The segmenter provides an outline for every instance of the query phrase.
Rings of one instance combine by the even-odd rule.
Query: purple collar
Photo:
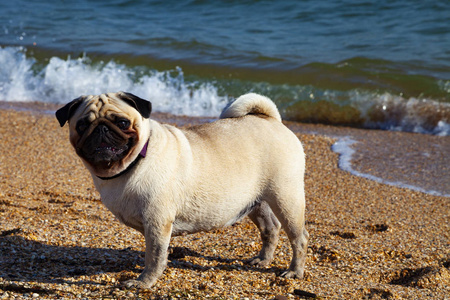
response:
[[[148,145],[149,141],[147,141],[144,145],[144,146],[141,151],[139,155],[143,157],[144,158],[146,157]]]
[[[109,180],[117,178],[129,172],[140,160],[141,159],[146,157],[148,145],[149,141],[147,141],[137,157],[126,169],[119,173],[113,176],[109,177],[104,177],[96,176],[99,178],[103,180]]]

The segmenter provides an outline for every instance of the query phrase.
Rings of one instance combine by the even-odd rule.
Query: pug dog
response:
[[[124,282],[127,287],[150,288],[162,274],[167,264],[169,243],[172,236],[210,230],[232,225],[248,215],[258,228],[262,239],[262,248],[257,256],[248,260],[249,264],[258,267],[266,267],[272,262],[281,227],[287,233],[292,249],[292,260],[288,269],[279,275],[288,278],[303,278],[309,232],[305,228],[305,207],[304,184],[305,159],[302,144],[294,133],[282,124],[279,112],[275,105],[269,98],[253,93],[243,95],[226,107],[217,121],[187,128],[179,128],[150,119],[152,107],[150,102],[129,93],[119,92],[79,97],[58,110],[56,116],[62,128],[68,121],[70,143],[88,170],[105,206],[123,223],[141,232],[146,239],[145,268],[137,279]]]

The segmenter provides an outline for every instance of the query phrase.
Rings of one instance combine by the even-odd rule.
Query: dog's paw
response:
[[[146,289],[150,288],[153,285],[149,284],[148,284],[140,280],[136,280],[132,279],[133,280],[127,280],[121,284],[127,288],[131,288]]]
[[[273,259],[264,259],[258,256],[247,260],[246,263],[252,266],[255,266],[259,268],[264,268],[270,265],[272,260]]]
[[[297,271],[287,270],[278,275],[281,277],[289,279],[302,279],[304,275],[303,276],[303,271]]]

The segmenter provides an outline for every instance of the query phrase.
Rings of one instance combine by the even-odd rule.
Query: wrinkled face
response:
[[[146,140],[143,140],[149,135],[143,130],[145,119],[139,111],[139,105],[124,96],[134,95],[122,93],[111,93],[97,96],[91,96],[81,97],[75,100],[68,115],[68,119],[70,127],[70,141],[76,152],[83,160],[88,168],[98,176],[113,176],[124,170],[137,156]],[[135,97],[141,101],[145,101],[151,107],[149,102]]]

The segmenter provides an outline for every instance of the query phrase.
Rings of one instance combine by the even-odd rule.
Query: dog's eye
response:
[[[128,129],[130,125],[130,122],[129,121],[124,119],[121,119],[116,122],[117,127],[118,127],[122,130]]]
[[[88,124],[83,120],[81,120],[77,123],[76,128],[76,132],[77,130],[78,134],[82,135],[87,128],[88,128]]]

